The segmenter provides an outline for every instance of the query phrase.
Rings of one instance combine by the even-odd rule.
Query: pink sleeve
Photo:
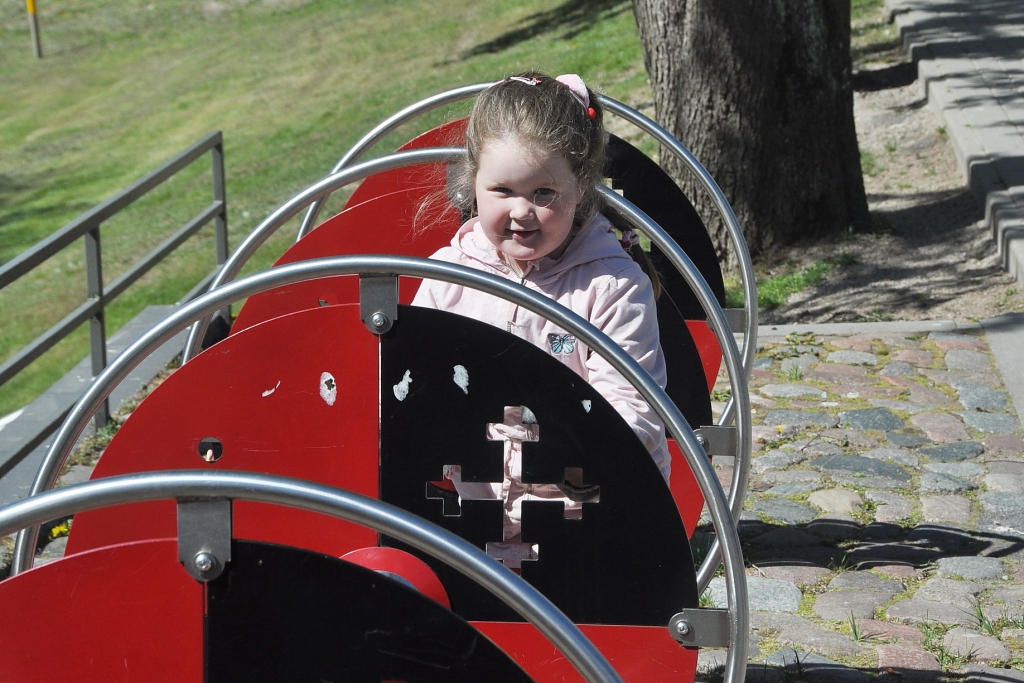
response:
[[[411,305],[438,310],[446,309],[439,302],[444,299],[445,294],[453,285],[440,281],[423,279]],[[453,263],[458,261],[457,257],[452,254],[452,248],[444,247],[433,254],[428,258]]]
[[[646,275],[624,273],[614,278],[597,294],[590,321],[612,339],[646,370],[660,387],[665,388],[667,377],[664,356],[660,345],[656,305],[651,284]],[[642,396],[624,377],[596,352],[592,352],[585,362],[589,373],[588,381],[607,399],[632,428],[651,454],[666,480],[669,474],[670,462],[664,426],[661,420]]]

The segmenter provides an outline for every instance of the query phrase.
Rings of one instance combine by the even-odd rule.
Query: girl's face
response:
[[[499,251],[515,261],[521,270],[525,270],[526,262],[546,256],[559,258],[568,245],[575,211],[580,195],[576,180],[567,161],[557,153],[545,152],[524,144],[513,137],[486,142],[481,149],[475,184],[475,193],[480,223],[484,233]]]

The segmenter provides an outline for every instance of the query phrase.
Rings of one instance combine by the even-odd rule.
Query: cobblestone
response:
[[[1024,612],[1024,433],[983,336],[966,334],[909,339],[898,335],[817,336],[801,370],[806,385],[792,382],[777,364],[753,383],[754,390],[772,398],[772,409],[755,414],[759,436],[772,449],[754,458],[751,490],[768,493],[750,496],[745,507],[766,516],[757,533],[744,535],[756,616],[751,622],[762,643],[788,647],[759,657],[773,672],[784,670],[790,680],[866,680],[877,673],[877,682],[938,681],[940,673],[966,675],[964,680],[995,681],[992,672],[1013,671],[1002,683],[1017,682],[1015,670],[982,667],[980,663],[1024,660],[1024,629],[1013,628]],[[942,649],[959,662],[973,649],[972,667],[947,663],[945,671],[934,654]],[[852,354],[872,354],[878,359],[874,365],[857,365]],[[978,609],[997,634],[979,628]],[[792,346],[779,337],[764,350]],[[824,405],[810,391],[828,392]],[[851,639],[851,614],[860,638]],[[799,676],[794,653],[800,653]]]
[[[996,660],[1008,660],[1010,656],[1010,650],[996,638],[984,635],[964,627],[957,627],[944,634],[942,645],[951,653],[978,662],[988,662]]]
[[[1004,574],[1004,568],[1001,560],[993,557],[985,557],[968,556],[964,557],[953,557],[943,558],[938,561],[937,576],[951,578],[960,578],[975,581],[983,581],[997,579]]]
[[[931,440],[944,443],[960,441],[965,441],[969,438],[966,430],[962,422],[954,416],[944,413],[936,413],[930,412],[917,414],[911,417],[910,422],[924,431],[926,436]]]

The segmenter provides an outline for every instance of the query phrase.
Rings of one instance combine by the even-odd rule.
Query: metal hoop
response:
[[[729,609],[730,648],[726,662],[726,681],[739,683],[745,669],[749,618],[744,570],[738,535],[721,484],[685,418],[664,391],[621,347],[584,319],[544,296],[495,276],[464,267],[432,260],[398,256],[344,256],[302,262],[278,267],[226,284],[192,301],[151,329],[117,357],[93,382],[59,429],[34,480],[30,494],[35,495],[51,487],[77,437],[102,400],[146,355],[193,321],[235,301],[268,289],[304,280],[337,275],[367,273],[414,276],[468,286],[511,301],[560,325],[594,350],[633,384],[677,439],[705,499],[721,544]],[[38,526],[19,532],[11,570],[14,575],[31,565]]]
[[[0,508],[0,535],[5,535],[29,525],[87,510],[127,503],[170,499],[234,499],[282,505],[320,513],[365,526],[399,539],[458,570],[493,594],[531,623],[561,651],[586,680],[596,683],[622,683],[621,679],[602,654],[557,607],[529,584],[458,536],[394,506],[355,493],[286,477],[234,472],[158,472],[105,478],[43,493]]]
[[[745,330],[742,356],[745,380],[749,380],[756,349],[756,339],[758,319],[756,283],[753,267],[741,227],[725,195],[707,170],[686,147],[662,126],[629,106],[607,96],[597,95],[604,108],[626,120],[650,135],[671,152],[693,173],[715,204],[737,256],[745,305]],[[490,87],[493,83],[479,83],[449,90],[424,99],[401,110],[379,124],[357,141],[332,169],[331,174],[335,173],[357,160],[378,141],[401,125],[433,109],[468,98]],[[300,226],[296,240],[300,239],[312,229],[327,196],[310,206]],[[731,398],[723,411],[721,424],[729,423],[736,404]]]
[[[737,347],[722,310],[706,282],[690,259],[674,240],[655,222],[642,211],[610,189],[601,186],[600,190],[606,201],[651,239],[684,276],[703,307],[721,346],[730,381],[731,393],[737,404],[736,422],[738,450],[735,457],[733,476],[730,486],[728,502],[733,518],[738,519],[742,509],[750,471],[752,443],[752,424],[748,388],[746,382],[740,380],[744,376]],[[697,573],[698,591],[702,593],[710,583],[719,565],[720,545],[716,537]]]

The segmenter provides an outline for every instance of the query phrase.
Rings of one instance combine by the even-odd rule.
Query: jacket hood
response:
[[[622,247],[608,219],[599,213],[582,227],[559,259],[544,257],[529,262],[525,278],[538,284],[543,284],[558,277],[567,270],[592,261],[623,259],[631,263],[632,259]],[[451,245],[470,258],[481,262],[505,274],[512,274],[511,268],[500,259],[496,248],[484,234],[478,218],[474,217],[462,225],[452,240]]]

